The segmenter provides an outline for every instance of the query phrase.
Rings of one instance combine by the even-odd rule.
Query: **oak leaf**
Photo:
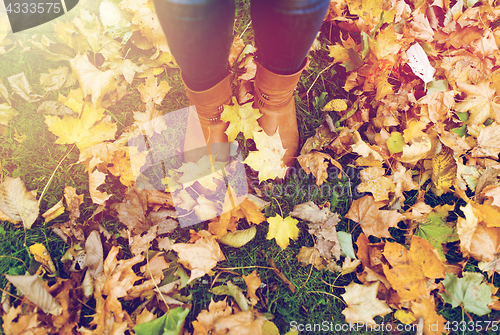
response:
[[[277,243],[282,249],[286,249],[288,247],[290,239],[295,240],[299,237],[299,230],[297,226],[298,220],[291,218],[293,217],[287,216],[286,218],[282,218],[278,213],[276,216],[268,218],[267,220],[269,224],[269,231],[267,235],[268,240],[275,238]]]
[[[348,307],[342,311],[346,319],[346,322],[362,322],[366,325],[374,325],[376,324],[373,318],[376,316],[383,316],[393,311],[386,303],[378,299],[377,298],[378,288],[380,283],[378,281],[368,286],[360,285],[352,282],[345,288],[346,292],[341,295]]]
[[[388,230],[389,227],[394,227],[405,217],[395,210],[379,210],[380,207],[387,205],[383,202],[375,202],[374,197],[369,195],[367,195],[359,199],[354,200],[346,216],[345,217],[359,223],[363,231],[367,235],[373,235],[379,237],[385,237],[390,238],[391,236]]]
[[[258,177],[260,182],[268,179],[283,178],[285,175],[288,168],[284,163],[283,158],[286,151],[283,147],[278,130],[273,136],[268,136],[265,132],[254,132],[254,140],[258,151],[251,151],[248,156],[243,162],[259,172]]]

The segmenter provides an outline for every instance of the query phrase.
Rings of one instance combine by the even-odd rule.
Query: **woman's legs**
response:
[[[202,91],[210,88],[218,83],[228,75],[228,56],[232,41],[235,9],[234,0],[154,0],[155,8],[172,53],[181,68],[184,82],[191,90]]]
[[[300,69],[307,54],[316,37],[328,9],[330,0],[252,0],[251,7],[252,24],[255,32],[255,42],[258,49],[259,61],[265,68],[275,73],[284,75],[296,73]]]
[[[272,137],[278,130],[282,144],[286,151],[283,158],[285,164],[289,166],[293,165],[298,151],[299,139],[296,116],[294,92],[302,72],[306,66],[306,56],[317,34],[329,6],[329,0],[252,0],[251,11],[256,44],[258,51],[257,73],[254,85],[256,106],[263,115],[257,120],[266,133]]]

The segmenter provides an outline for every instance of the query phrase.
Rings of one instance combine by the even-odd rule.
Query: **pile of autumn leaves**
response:
[[[478,260],[480,269],[492,275],[497,269],[500,230],[500,188],[498,179],[500,144],[500,110],[495,98],[500,79],[498,70],[500,32],[495,26],[500,17],[500,9],[472,1],[465,3],[354,0],[332,2],[327,20],[341,32],[341,42],[330,46],[330,57],[346,68],[348,75],[344,89],[358,98],[354,101],[333,100],[324,110],[340,114],[336,123],[328,115],[313,137],[307,139],[297,160],[304,170],[315,175],[318,187],[327,181],[329,164],[342,168],[336,160],[350,152],[360,155],[354,163],[362,168],[358,191],[371,193],[353,202],[345,218],[353,220],[362,228],[355,253],[351,233],[335,231],[340,217],[330,211],[329,204],[304,203],[296,206],[287,218],[280,215],[268,218],[269,235],[282,249],[299,236],[296,217],[307,222],[315,241],[314,247],[302,247],[296,259],[303,264],[344,274],[356,271],[361,285],[351,282],[342,296],[347,306],[342,312],[348,321],[375,325],[374,316],[383,316],[395,310],[395,318],[404,323],[421,323],[425,334],[445,332],[445,319],[436,312],[437,299],[479,316],[500,308],[495,289],[482,274],[462,272],[468,256]],[[94,220],[81,221],[79,209],[84,197],[68,186],[61,201],[43,215],[46,223],[68,210],[68,222],[53,224],[52,230],[71,246],[63,259],[67,271],[73,271],[69,280],[58,278],[50,288],[38,275],[7,278],[29,300],[12,307],[4,297],[4,331],[8,334],[70,332],[76,329],[82,334],[121,334],[132,328],[140,335],[163,329],[182,331],[190,300],[180,292],[194,280],[210,273],[217,263],[225,259],[218,243],[239,247],[255,237],[255,226],[266,220],[261,211],[266,203],[254,196],[238,200],[239,205],[216,218],[203,217],[228,204],[229,199],[213,204],[203,196],[195,198],[181,186],[163,192],[134,182],[149,153],[126,145],[138,133],[148,136],[168,130],[157,108],[170,89],[166,81],[156,79],[168,67],[176,68],[150,0],[124,0],[118,5],[104,0],[97,16],[82,9],[78,18],[54,25],[55,37],[35,35],[25,43],[0,35],[0,53],[19,47],[55,61],[68,60],[70,67],[62,66],[41,75],[40,82],[47,92],[80,85],[54,102],[34,94],[23,73],[7,78],[11,90],[24,100],[37,104],[58,144],[77,146],[89,177],[89,191],[92,201],[99,206],[95,215],[113,210],[125,227],[120,235],[128,240],[133,257],[126,260],[108,232]],[[278,135],[269,138],[258,126],[259,111],[252,108],[252,81],[255,75],[254,48],[235,38],[229,63],[241,69],[235,81],[237,96],[221,117],[231,123],[227,133],[232,142],[239,133],[255,141],[257,149],[244,162],[258,171],[259,181],[284,177],[286,169],[281,160],[284,152]],[[194,321],[195,334],[224,334],[228,330],[240,334],[276,334],[276,327],[254,308],[259,299],[256,293],[261,284],[257,271],[245,277],[246,291],[231,283],[214,288],[214,293],[233,297],[236,303],[212,302]],[[40,210],[35,195],[27,190],[20,179],[5,178],[0,187],[0,214],[3,221],[22,222],[27,230],[36,221]],[[104,109],[119,103],[133,80],[145,80],[137,87],[143,104],[134,114],[135,124],[120,131]],[[192,233],[189,243],[176,243],[167,237],[178,227],[178,208],[209,220],[208,229]],[[99,190],[109,173],[129,188],[123,202],[109,205],[110,194]],[[458,208],[445,205],[432,208],[424,202],[425,191],[439,195],[451,191],[467,204]],[[407,247],[391,242],[369,243],[368,235],[386,239],[401,220],[407,225]],[[0,83],[0,109],[3,127],[16,115],[5,84]],[[35,260],[40,263],[39,273],[54,273],[54,266],[43,245],[29,246]],[[89,328],[79,327],[81,304],[94,296],[97,310]],[[465,261],[454,264],[447,263],[445,242],[459,241]],[[157,51],[150,57],[142,57],[137,64],[128,59],[123,47],[130,41],[139,49]],[[419,190],[416,203],[404,211],[405,191]],[[124,311],[120,300],[144,300],[136,311]],[[186,165],[169,174],[169,178],[181,184],[183,174],[190,170]],[[425,56],[411,57],[406,52],[417,42],[425,51]],[[213,179],[200,184],[209,191],[220,191],[220,183]],[[455,222],[447,222],[448,214],[459,208],[462,213]],[[424,73],[434,73],[433,80],[414,72],[414,60]],[[239,231],[238,222],[243,218],[253,227]],[[164,317],[156,319],[151,308],[161,308]],[[131,269],[141,263],[139,274]],[[153,244],[163,251],[150,251]]]

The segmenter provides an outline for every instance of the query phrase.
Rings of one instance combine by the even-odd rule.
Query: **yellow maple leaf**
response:
[[[422,130],[423,130],[427,127],[427,123],[423,121],[417,121],[413,119],[408,121],[407,122],[407,127],[403,132],[403,136],[406,143],[408,143],[412,140],[426,135],[425,134]]]
[[[107,140],[113,139],[117,130],[116,124],[112,123],[109,116],[103,118],[104,109],[96,109],[86,104],[79,119],[66,114],[62,119],[57,116],[45,115],[45,122],[48,126],[49,130],[59,138],[56,141],[57,144],[76,144],[80,151]]]
[[[283,178],[287,170],[287,166],[284,164],[283,157],[286,151],[283,147],[278,131],[273,136],[269,136],[264,132],[254,132],[254,139],[258,151],[254,152],[250,152],[244,163],[248,165],[255,170],[259,171],[258,176],[261,182],[268,179]]]
[[[277,214],[276,216],[268,218],[267,220],[269,224],[269,231],[267,235],[268,240],[275,238],[277,243],[282,249],[286,249],[288,247],[290,238],[294,240],[298,238],[299,234],[299,230],[297,224],[299,221],[289,216],[284,218]]]
[[[233,106],[225,105],[223,113],[221,115],[221,119],[226,122],[230,122],[230,123],[226,131],[229,141],[233,142],[237,136],[241,131],[246,139],[254,139],[254,133],[262,130],[257,121],[262,115],[259,110],[252,107],[253,101],[240,106],[234,96],[233,98]]]
[[[137,88],[141,94],[141,101],[145,103],[152,102],[157,103],[155,104],[160,104],[167,93],[169,92],[170,88],[169,84],[165,81],[162,81],[158,86],[157,82],[157,78],[150,74],[146,80],[145,84],[141,83]]]

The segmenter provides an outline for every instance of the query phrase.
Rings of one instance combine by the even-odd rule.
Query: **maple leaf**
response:
[[[417,103],[420,105],[421,111],[423,114],[428,116],[429,120],[436,124],[444,121],[452,117],[452,110],[455,104],[455,92],[451,90],[452,91],[440,92],[434,92],[430,93],[419,99]]]
[[[443,333],[447,334],[446,325],[447,320],[441,315],[437,313],[435,304],[434,299],[432,295],[423,297],[418,301],[411,301],[411,309],[415,317],[418,318],[422,317],[425,322],[423,333],[426,335],[442,335]]]
[[[477,139],[477,145],[472,151],[472,157],[490,157],[496,159],[500,152],[500,124],[494,123],[486,127],[482,128]]]
[[[427,123],[421,120],[418,121],[413,119],[414,120],[411,120],[407,121],[407,126],[403,133],[404,140],[408,143],[414,139],[420,137],[425,136],[425,133],[421,130],[423,130],[427,127]]]
[[[252,107],[253,101],[240,106],[234,96],[233,98],[233,105],[225,105],[224,110],[221,115],[221,119],[226,122],[230,122],[226,132],[229,141],[232,143],[240,132],[244,134],[245,139],[254,138],[254,133],[262,130],[257,121],[262,115],[259,110]]]
[[[105,201],[109,199],[111,195],[104,192],[99,191],[97,188],[105,182],[106,175],[96,169],[95,171],[91,172],[89,170],[89,191],[91,198],[93,202],[100,205],[105,203]]]
[[[500,207],[500,186],[494,185],[488,185],[482,190],[481,195],[483,195],[491,199],[492,199],[492,205],[499,207]]]
[[[374,325],[376,324],[373,317],[378,315],[383,317],[385,315],[392,312],[391,308],[383,301],[376,298],[380,282],[378,281],[368,286],[360,285],[352,282],[347,286],[345,288],[346,292],[341,295],[348,307],[342,311],[346,319],[346,322],[362,322],[366,325]]]
[[[458,217],[457,222],[456,228],[460,239],[460,247],[463,254],[465,255],[469,254],[472,238],[479,222],[479,220],[475,213],[474,209],[470,201],[466,206],[461,206],[460,208],[464,214],[466,218]]]
[[[298,238],[299,234],[299,230],[297,226],[298,220],[291,218],[293,217],[287,216],[286,218],[282,218],[278,213],[276,216],[268,218],[267,220],[269,224],[269,231],[267,235],[268,240],[275,238],[277,243],[282,249],[286,249],[288,247],[290,239],[294,240]]]
[[[401,203],[404,203],[405,199],[403,192],[413,190],[418,188],[414,183],[412,179],[412,172],[410,169],[406,169],[400,162],[396,162],[396,163],[392,168],[393,175],[392,173],[391,177],[393,182],[395,186],[394,193],[395,193],[395,197],[399,199]]]
[[[62,119],[57,116],[45,116],[45,121],[50,131],[58,137],[55,143],[62,144],[71,144],[75,143],[78,148],[82,151],[92,146],[114,138],[117,128],[116,124],[111,122],[111,116],[104,117],[104,109],[97,109],[85,104],[79,119],[66,114]]]
[[[217,262],[225,260],[225,258],[218,244],[210,233],[206,231],[199,231],[198,234],[202,237],[193,244],[181,243],[177,243],[172,246],[172,249],[178,253],[179,262],[191,270],[191,274],[188,283],[192,282],[193,280],[211,272],[211,269],[217,265]]]
[[[115,78],[115,72],[111,70],[103,71],[100,70],[90,63],[86,55],[78,55],[73,59],[69,61],[73,70],[80,83],[84,96],[91,95],[92,97],[92,102],[95,108],[99,108],[105,95],[112,92],[118,88]]]
[[[328,159],[342,172],[342,166],[329,155],[325,153],[316,151],[313,151],[306,154],[301,154],[297,159],[301,166],[307,174],[311,173],[315,176],[316,180],[316,184],[319,186],[328,179],[328,175],[327,171],[328,165]]]
[[[296,257],[299,262],[304,264],[305,265],[313,265],[316,269],[320,271],[323,270],[326,266],[324,263],[324,261],[321,256],[320,257],[319,250],[315,247],[301,247],[300,251],[299,252]]]
[[[367,235],[373,235],[379,237],[385,237],[390,238],[391,236],[388,230],[389,227],[394,227],[405,217],[395,210],[379,210],[379,208],[385,205],[385,202],[375,202],[374,197],[369,195],[367,195],[359,199],[354,200],[346,216],[345,217],[359,223],[363,231]]]
[[[143,136],[145,134],[149,139],[155,133],[160,133],[168,128],[167,127],[165,120],[162,116],[161,112],[157,110],[155,104],[146,105],[146,112],[134,112],[135,125],[137,125],[140,132]]]
[[[141,101],[147,104],[148,103],[153,102],[156,104],[160,104],[165,96],[169,91],[170,87],[166,81],[162,81],[158,86],[157,82],[157,78],[153,76],[148,76],[145,83],[141,83],[137,88],[141,94]]]
[[[358,185],[357,190],[360,192],[371,192],[373,195],[375,201],[389,200],[389,193],[395,191],[395,185],[390,178],[384,176],[385,172],[385,168],[374,167],[370,167],[365,169],[360,172],[360,177],[362,182]]]
[[[283,147],[279,133],[278,129],[272,137],[263,132],[254,132],[254,139],[258,152],[251,151],[248,156],[243,162],[259,172],[258,177],[260,182],[268,179],[283,178],[285,175],[288,168],[284,163],[283,158],[286,151]]]
[[[494,102],[495,93],[495,89],[490,88],[488,80],[475,85],[465,83],[459,81],[456,86],[463,92],[467,94],[466,99],[462,102],[456,104],[455,108],[456,112],[469,112],[470,114],[467,123],[471,125],[479,125],[484,123],[489,118],[493,119],[500,123],[500,105]]]
[[[480,316],[490,313],[492,311],[486,306],[490,303],[493,302],[491,288],[485,283],[482,281],[485,279],[483,275],[479,273],[467,272],[463,272],[462,278],[458,278],[454,273],[447,273],[445,278],[442,282],[446,291],[440,294],[444,302],[451,304],[453,308],[457,307],[462,303],[465,310]]]

